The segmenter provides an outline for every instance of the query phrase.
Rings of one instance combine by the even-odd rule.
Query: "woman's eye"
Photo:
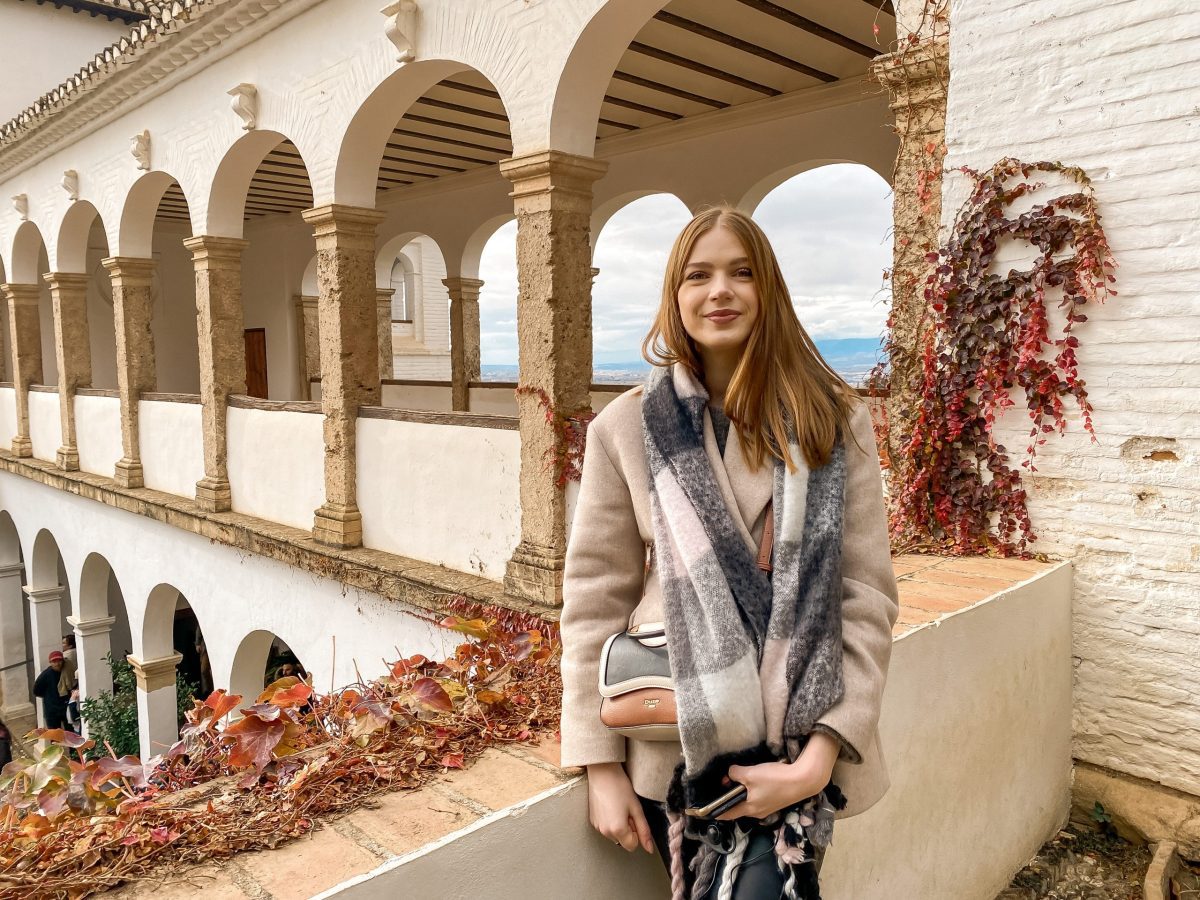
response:
[[[706,273],[702,271],[696,271],[687,275],[687,280],[697,280],[706,277]]]
[[[748,268],[744,267],[737,270],[735,274],[739,277],[747,278],[752,277],[752,271]]]

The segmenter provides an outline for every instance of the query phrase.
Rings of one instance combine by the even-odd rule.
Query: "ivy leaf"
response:
[[[464,754],[460,752],[456,753],[447,753],[441,758],[440,762],[443,767],[450,769],[461,769],[465,768]]]
[[[417,680],[410,689],[409,693],[418,703],[427,708],[442,712],[453,712],[453,703],[450,696],[440,682],[428,677],[424,677]]]
[[[223,740],[232,743],[228,759],[230,765],[235,768],[244,768],[252,766],[259,775],[272,760],[272,752],[284,737],[285,727],[284,722],[264,720],[257,715],[248,715],[228,727],[223,734]]]
[[[482,641],[490,640],[492,636],[492,628],[495,624],[494,620],[490,622],[480,618],[468,620],[458,616],[448,616],[440,622],[441,626],[456,632],[462,633]]]

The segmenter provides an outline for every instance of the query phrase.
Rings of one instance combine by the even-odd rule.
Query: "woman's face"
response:
[[[741,353],[759,313],[759,299],[747,252],[735,234],[726,228],[718,226],[698,238],[686,263],[683,279],[677,291],[677,301],[684,328],[702,355]]]

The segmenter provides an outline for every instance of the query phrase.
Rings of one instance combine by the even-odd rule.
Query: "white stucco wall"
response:
[[[383,385],[383,406],[394,408],[446,412],[452,411],[452,395],[449,383],[443,386],[431,385]],[[512,387],[471,387],[469,391],[470,412],[490,415],[516,416],[518,412],[516,398]],[[592,409],[598,412],[619,395],[621,391],[591,391]],[[319,397],[319,387],[314,385],[314,397]]]
[[[48,461],[55,461],[58,448],[62,446],[61,418],[57,394],[37,391],[29,391],[29,402],[30,435],[34,457]]]
[[[202,410],[200,404],[157,401],[139,401],[139,441],[145,487],[189,498],[195,497],[196,483],[204,477],[201,417]]]
[[[234,511],[307,530],[312,530],[315,510],[324,502],[324,469],[323,418],[320,414],[229,408],[227,422],[228,444],[228,469]]]
[[[1026,477],[1038,550],[1071,558],[1076,568],[1074,753],[1078,758],[1197,794],[1200,790],[1200,670],[1194,665],[1200,622],[1200,356],[1196,351],[1200,322],[1194,298],[1200,294],[1200,153],[1195,112],[1200,98],[1200,11],[1193,4],[999,0],[961,0],[953,5],[946,171],[965,165],[984,170],[1003,156],[1078,164],[1094,179],[1103,222],[1118,265],[1118,296],[1087,312],[1090,321],[1078,327],[1080,372],[1087,383],[1098,441],[1090,442],[1072,411],[1070,432],[1063,438],[1052,436],[1039,452],[1036,475]],[[1028,419],[1011,413],[1002,420],[1001,439],[1019,457],[1028,440]],[[949,222],[968,190],[965,178],[952,174],[945,194],[944,221]]]
[[[496,579],[503,578],[505,565],[520,539],[519,463],[520,443],[517,430],[440,425],[360,418],[358,422],[358,499],[363,518],[364,545]]]
[[[115,470],[115,465],[122,455],[122,446],[119,399],[114,397],[77,396],[75,397],[76,437],[80,460],[80,469],[85,472],[112,477]]]
[[[11,444],[12,439],[17,431],[17,424],[15,390],[11,387],[0,388],[0,445],[7,449]]]

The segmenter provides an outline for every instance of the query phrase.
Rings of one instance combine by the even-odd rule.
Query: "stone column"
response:
[[[164,657],[142,660],[130,654],[127,658],[133,669],[137,685],[137,706],[139,726],[140,758],[146,760],[166,752],[179,738],[176,680],[177,665],[183,656],[176,652]]]
[[[143,476],[140,458],[138,421],[139,400],[143,393],[155,391],[156,382],[155,357],[151,320],[152,314],[151,283],[154,267],[152,258],[113,257],[102,260],[111,277],[113,298],[117,372],[122,430],[123,456],[116,464],[114,478],[118,484],[128,488],[142,487]]]
[[[241,276],[241,255],[248,242],[241,239],[211,236],[196,236],[183,240],[184,246],[192,252],[196,289],[198,342],[201,380],[202,426],[205,477],[196,484],[196,503],[202,510],[225,511],[231,509],[231,493],[227,468],[227,399],[230,394],[244,394],[246,390],[246,368]]]
[[[116,617],[111,616],[82,621],[73,615],[66,618],[76,634],[79,689],[81,698],[93,698],[104,692],[111,692],[113,688],[111,672],[105,658],[111,651],[111,629]]]
[[[40,334],[39,301],[40,290],[37,284],[6,284],[1,286],[9,311],[9,336],[17,419],[17,431],[10,448],[16,457],[32,457],[32,452],[29,425],[29,385],[43,381],[42,348]]]
[[[480,337],[479,296],[484,281],[475,278],[449,277],[442,280],[450,296],[450,340],[452,387],[452,409],[456,411],[469,411],[469,383],[480,379]]]
[[[942,168],[945,151],[945,120],[949,72],[948,39],[944,32],[875,59],[870,72],[889,91],[899,145],[893,179],[894,246],[890,327],[893,347],[889,357],[889,420],[897,426],[906,420],[906,412],[922,383],[922,350],[929,325],[923,288],[932,265],[925,258],[938,247],[941,212]],[[890,428],[890,473],[893,485],[905,483],[903,470],[907,463],[901,447],[907,431],[902,427]]]
[[[68,273],[49,273],[43,276],[50,288],[52,296],[61,427],[63,443],[56,453],[57,466],[67,471],[78,471],[79,457],[76,436],[74,401],[77,388],[91,386],[90,336],[87,315],[87,288],[90,278],[86,274]]]
[[[392,340],[391,317],[391,306],[394,289],[377,288],[377,320],[380,374],[381,380],[389,380],[394,378],[394,352]]]
[[[41,672],[48,664],[49,653],[62,649],[62,620],[60,601],[64,592],[63,586],[57,585],[42,589],[23,588],[29,601],[31,641],[35,674]],[[45,722],[40,703],[38,703],[38,721],[40,726],[45,727]]]
[[[317,248],[318,311],[325,453],[325,502],[316,512],[313,536],[319,542],[341,548],[361,546],[362,523],[356,500],[356,421],[359,407],[380,404],[381,394],[378,342],[378,310],[375,276],[375,226],[386,216],[375,210],[334,204],[308,210],[301,215],[314,229]]]
[[[543,392],[556,416],[569,417],[589,411],[592,367],[590,216],[592,212],[592,184],[606,172],[607,163],[554,151],[501,161],[500,170],[514,185],[513,195],[517,222],[519,379],[521,386]],[[539,395],[525,393],[518,396],[521,442],[521,540],[507,568],[504,584],[509,594],[548,604],[560,604],[566,541],[566,502],[551,461],[560,450]]]
[[[296,296],[297,325],[301,340],[300,361],[303,397],[311,400],[311,378],[320,374],[320,346],[317,303],[317,297],[304,296]]]
[[[29,701],[30,687],[26,662],[26,647],[22,604],[24,600],[21,581],[23,566],[19,563],[0,566],[0,717],[9,722],[32,714],[33,710]]]

